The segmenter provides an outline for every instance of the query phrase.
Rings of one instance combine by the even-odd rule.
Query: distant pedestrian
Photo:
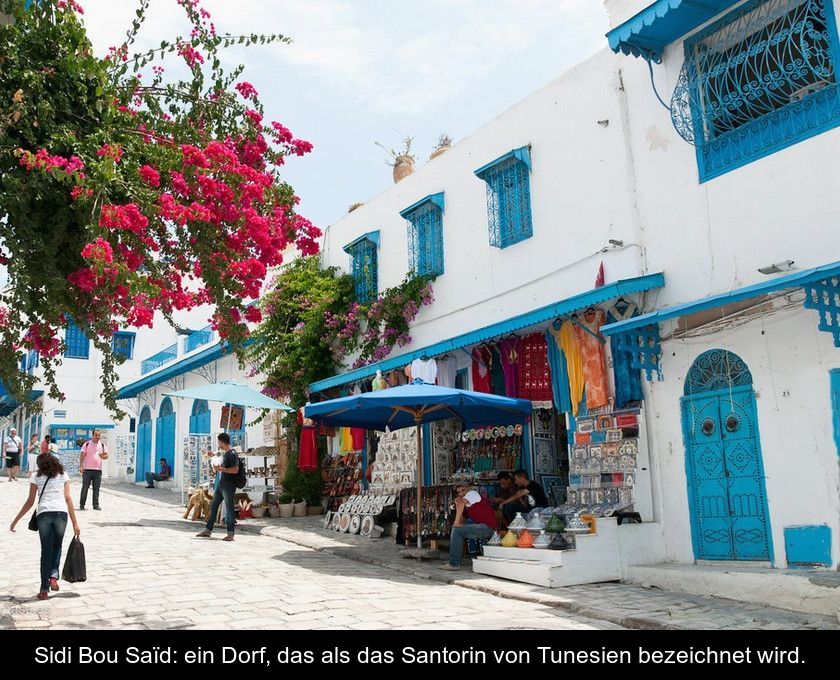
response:
[[[79,510],[84,510],[89,488],[93,484],[93,510],[101,510],[99,496],[102,474],[102,462],[108,458],[108,453],[106,445],[101,439],[101,432],[95,428],[92,433],[92,438],[82,446],[80,456],[80,472],[82,476],[82,486],[79,505]]]
[[[17,481],[17,476],[20,466],[21,455],[24,447],[21,438],[17,435],[17,431],[14,427],[10,429],[10,435],[4,440],[4,452],[9,482]]]
[[[16,525],[36,503],[37,523],[41,546],[40,571],[41,582],[37,599],[46,600],[50,590],[59,591],[58,579],[62,545],[69,513],[75,536],[80,536],[80,530],[70,494],[70,482],[58,458],[49,454],[40,454],[36,461],[37,475],[30,480],[30,493],[22,508],[10,526],[10,531],[15,532]]]
[[[40,453],[40,445],[37,434],[33,434],[30,439],[27,452],[27,465],[29,472],[29,478],[31,479],[37,474],[37,458]]]
[[[214,465],[214,471],[222,474],[217,490],[214,492],[205,530],[198,534],[197,537],[210,537],[213,529],[219,508],[224,501],[225,507],[225,518],[227,530],[227,534],[224,541],[234,541],[235,525],[234,502],[236,487],[236,478],[239,471],[239,459],[235,450],[230,447],[230,435],[226,433],[220,433],[217,438],[222,457],[221,465]]]
[[[49,453],[54,455],[58,458],[58,450],[57,446],[51,439],[51,435],[45,435],[45,436],[41,444],[41,453]]]
[[[155,488],[154,481],[165,481],[169,479],[171,475],[171,470],[165,458],[160,458],[160,473],[148,472],[144,475],[147,483],[147,488]]]

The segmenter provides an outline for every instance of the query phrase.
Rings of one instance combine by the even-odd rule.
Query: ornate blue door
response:
[[[189,422],[189,434],[210,434],[211,430],[211,421],[210,423],[211,412],[207,400],[196,399],[193,403],[192,411]]]
[[[171,400],[167,397],[162,401],[160,409],[159,416],[156,421],[155,438],[155,452],[154,471],[160,472],[160,465],[159,460],[164,457],[169,465],[170,470],[174,471],[175,440],[175,423],[176,417]]]
[[[137,429],[136,440],[136,462],[135,466],[136,472],[135,478],[137,482],[144,481],[146,472],[150,470],[150,465],[152,434],[152,430],[151,413],[149,407],[144,407],[141,412]]]
[[[694,363],[687,377],[682,405],[683,426],[693,542],[696,558],[718,560],[772,560],[771,538],[754,394],[751,374],[741,359],[733,354],[719,349],[702,354]]]

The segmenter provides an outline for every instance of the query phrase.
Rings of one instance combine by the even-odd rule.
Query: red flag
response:
[[[604,286],[605,282],[605,277],[603,260],[600,264],[594,287],[597,288]]]

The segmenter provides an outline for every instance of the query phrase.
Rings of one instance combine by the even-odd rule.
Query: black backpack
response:
[[[235,486],[237,489],[241,489],[245,487],[247,483],[246,460],[241,457],[238,458],[239,464],[238,471],[235,477]]]

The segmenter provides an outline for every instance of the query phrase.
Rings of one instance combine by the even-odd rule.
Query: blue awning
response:
[[[840,346],[840,329],[834,322],[840,309],[834,301],[840,293],[840,261],[809,269],[784,275],[755,284],[644,314],[630,319],[602,326],[601,333],[607,336],[639,329],[653,324],[742,301],[758,298],[774,292],[801,287],[806,288],[805,307],[820,311],[820,330],[831,332],[835,335],[835,345]]]
[[[17,409],[21,404],[9,394],[9,393],[1,381],[0,384],[0,417],[9,415]],[[31,401],[37,400],[43,396],[44,392],[43,390],[33,390],[29,392],[28,399]]]
[[[400,216],[408,220],[411,214],[411,213],[419,207],[429,202],[435,204],[442,212],[445,206],[444,199],[444,192],[440,192],[438,193],[429,195],[417,201],[400,212]]]
[[[343,250],[347,253],[351,255],[354,247],[362,241],[369,241],[375,244],[378,249],[380,240],[380,231],[378,230],[366,233],[344,246]]]
[[[331,388],[371,377],[379,370],[385,372],[404,366],[423,356],[433,357],[499,337],[518,330],[546,322],[589,306],[622,296],[641,292],[662,287],[665,281],[662,272],[648,275],[621,280],[585,292],[511,318],[507,320],[456,336],[450,339],[313,383],[309,387],[312,392],[323,391]]]
[[[659,62],[666,46],[738,3],[740,0],[657,0],[645,9],[607,33],[609,45],[613,51],[635,56],[641,56]]]

